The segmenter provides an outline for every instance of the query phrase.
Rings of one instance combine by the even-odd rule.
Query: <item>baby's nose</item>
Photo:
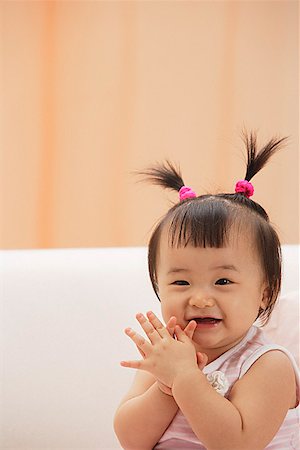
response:
[[[194,295],[193,295],[190,300],[189,302],[190,306],[195,306],[199,308],[213,307],[215,305],[215,301],[213,297],[211,295],[198,293]]]

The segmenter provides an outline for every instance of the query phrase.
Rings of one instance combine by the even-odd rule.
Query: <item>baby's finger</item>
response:
[[[200,370],[202,370],[206,365],[208,361],[208,357],[205,353],[197,352],[197,363]]]
[[[161,339],[161,335],[160,334],[156,328],[151,322],[151,321],[146,318],[142,313],[138,313],[137,315],[136,313],[136,318],[147,335],[151,343],[154,344],[158,343]]]
[[[145,338],[137,333],[132,329],[130,328],[126,328],[124,331],[131,339],[136,345],[140,351],[141,352],[146,356],[151,347],[151,343],[147,342]]]
[[[142,357],[145,358],[146,356],[144,352],[137,346],[136,347]]]
[[[147,314],[148,319],[152,325],[162,338],[163,337],[169,337],[169,332],[166,328],[162,323],[152,311],[148,311]]]
[[[137,360],[135,361],[121,361],[120,364],[123,367],[138,369],[141,369],[141,365],[142,361]]]
[[[176,322],[177,322],[177,318],[174,316],[172,316],[169,320],[167,324],[166,323],[166,327],[169,333],[172,337],[174,337]]]
[[[180,342],[185,342],[189,341],[189,339],[185,332],[183,331],[179,325],[176,325],[175,328],[175,333],[177,340],[182,341]]]
[[[194,334],[195,328],[196,330],[197,322],[194,320],[193,320],[188,323],[189,324],[185,327],[184,331],[189,338],[192,339]]]

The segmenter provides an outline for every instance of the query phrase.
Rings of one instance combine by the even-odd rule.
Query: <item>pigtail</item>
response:
[[[147,181],[165,188],[174,190],[179,191],[184,185],[184,183],[180,171],[180,169],[175,167],[170,161],[166,160],[165,163],[158,164],[157,166],[147,169],[138,173],[145,176],[145,181]]]
[[[246,146],[247,152],[247,168],[245,178],[245,180],[249,181],[265,166],[268,161],[273,155],[278,150],[282,148],[283,144],[288,138],[286,137],[280,139],[272,138],[258,153],[257,148],[257,137],[255,132],[250,132],[250,136],[245,130],[242,133],[242,138]]]

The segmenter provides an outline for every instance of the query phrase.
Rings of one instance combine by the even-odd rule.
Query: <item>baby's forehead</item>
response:
[[[221,247],[213,246],[195,245],[191,243],[175,245],[168,237],[166,229],[161,236],[157,251],[157,260],[164,263],[171,264],[177,264],[181,261],[195,260],[195,263],[200,260],[205,266],[205,261],[211,262],[216,261],[220,261],[225,264],[237,264],[252,263],[256,264],[260,261],[260,257],[253,240],[249,235],[237,234],[231,233]]]
[[[227,248],[236,249],[248,247],[250,249],[257,248],[256,234],[252,226],[252,224],[243,220],[237,221],[228,225],[223,231],[223,235],[221,239],[214,242],[214,230],[207,229],[204,233],[201,229],[202,235],[199,239],[197,229],[182,229],[176,230],[171,222],[165,223],[161,230],[160,237],[160,245],[163,244],[171,248],[182,248],[190,245],[194,247],[205,248]]]

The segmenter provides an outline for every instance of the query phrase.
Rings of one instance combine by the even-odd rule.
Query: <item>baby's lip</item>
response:
[[[199,319],[199,320],[203,319],[207,319],[222,320],[222,318],[221,318],[216,315],[217,316],[211,315],[200,315],[192,317],[186,320],[189,320],[187,321],[195,320]]]

